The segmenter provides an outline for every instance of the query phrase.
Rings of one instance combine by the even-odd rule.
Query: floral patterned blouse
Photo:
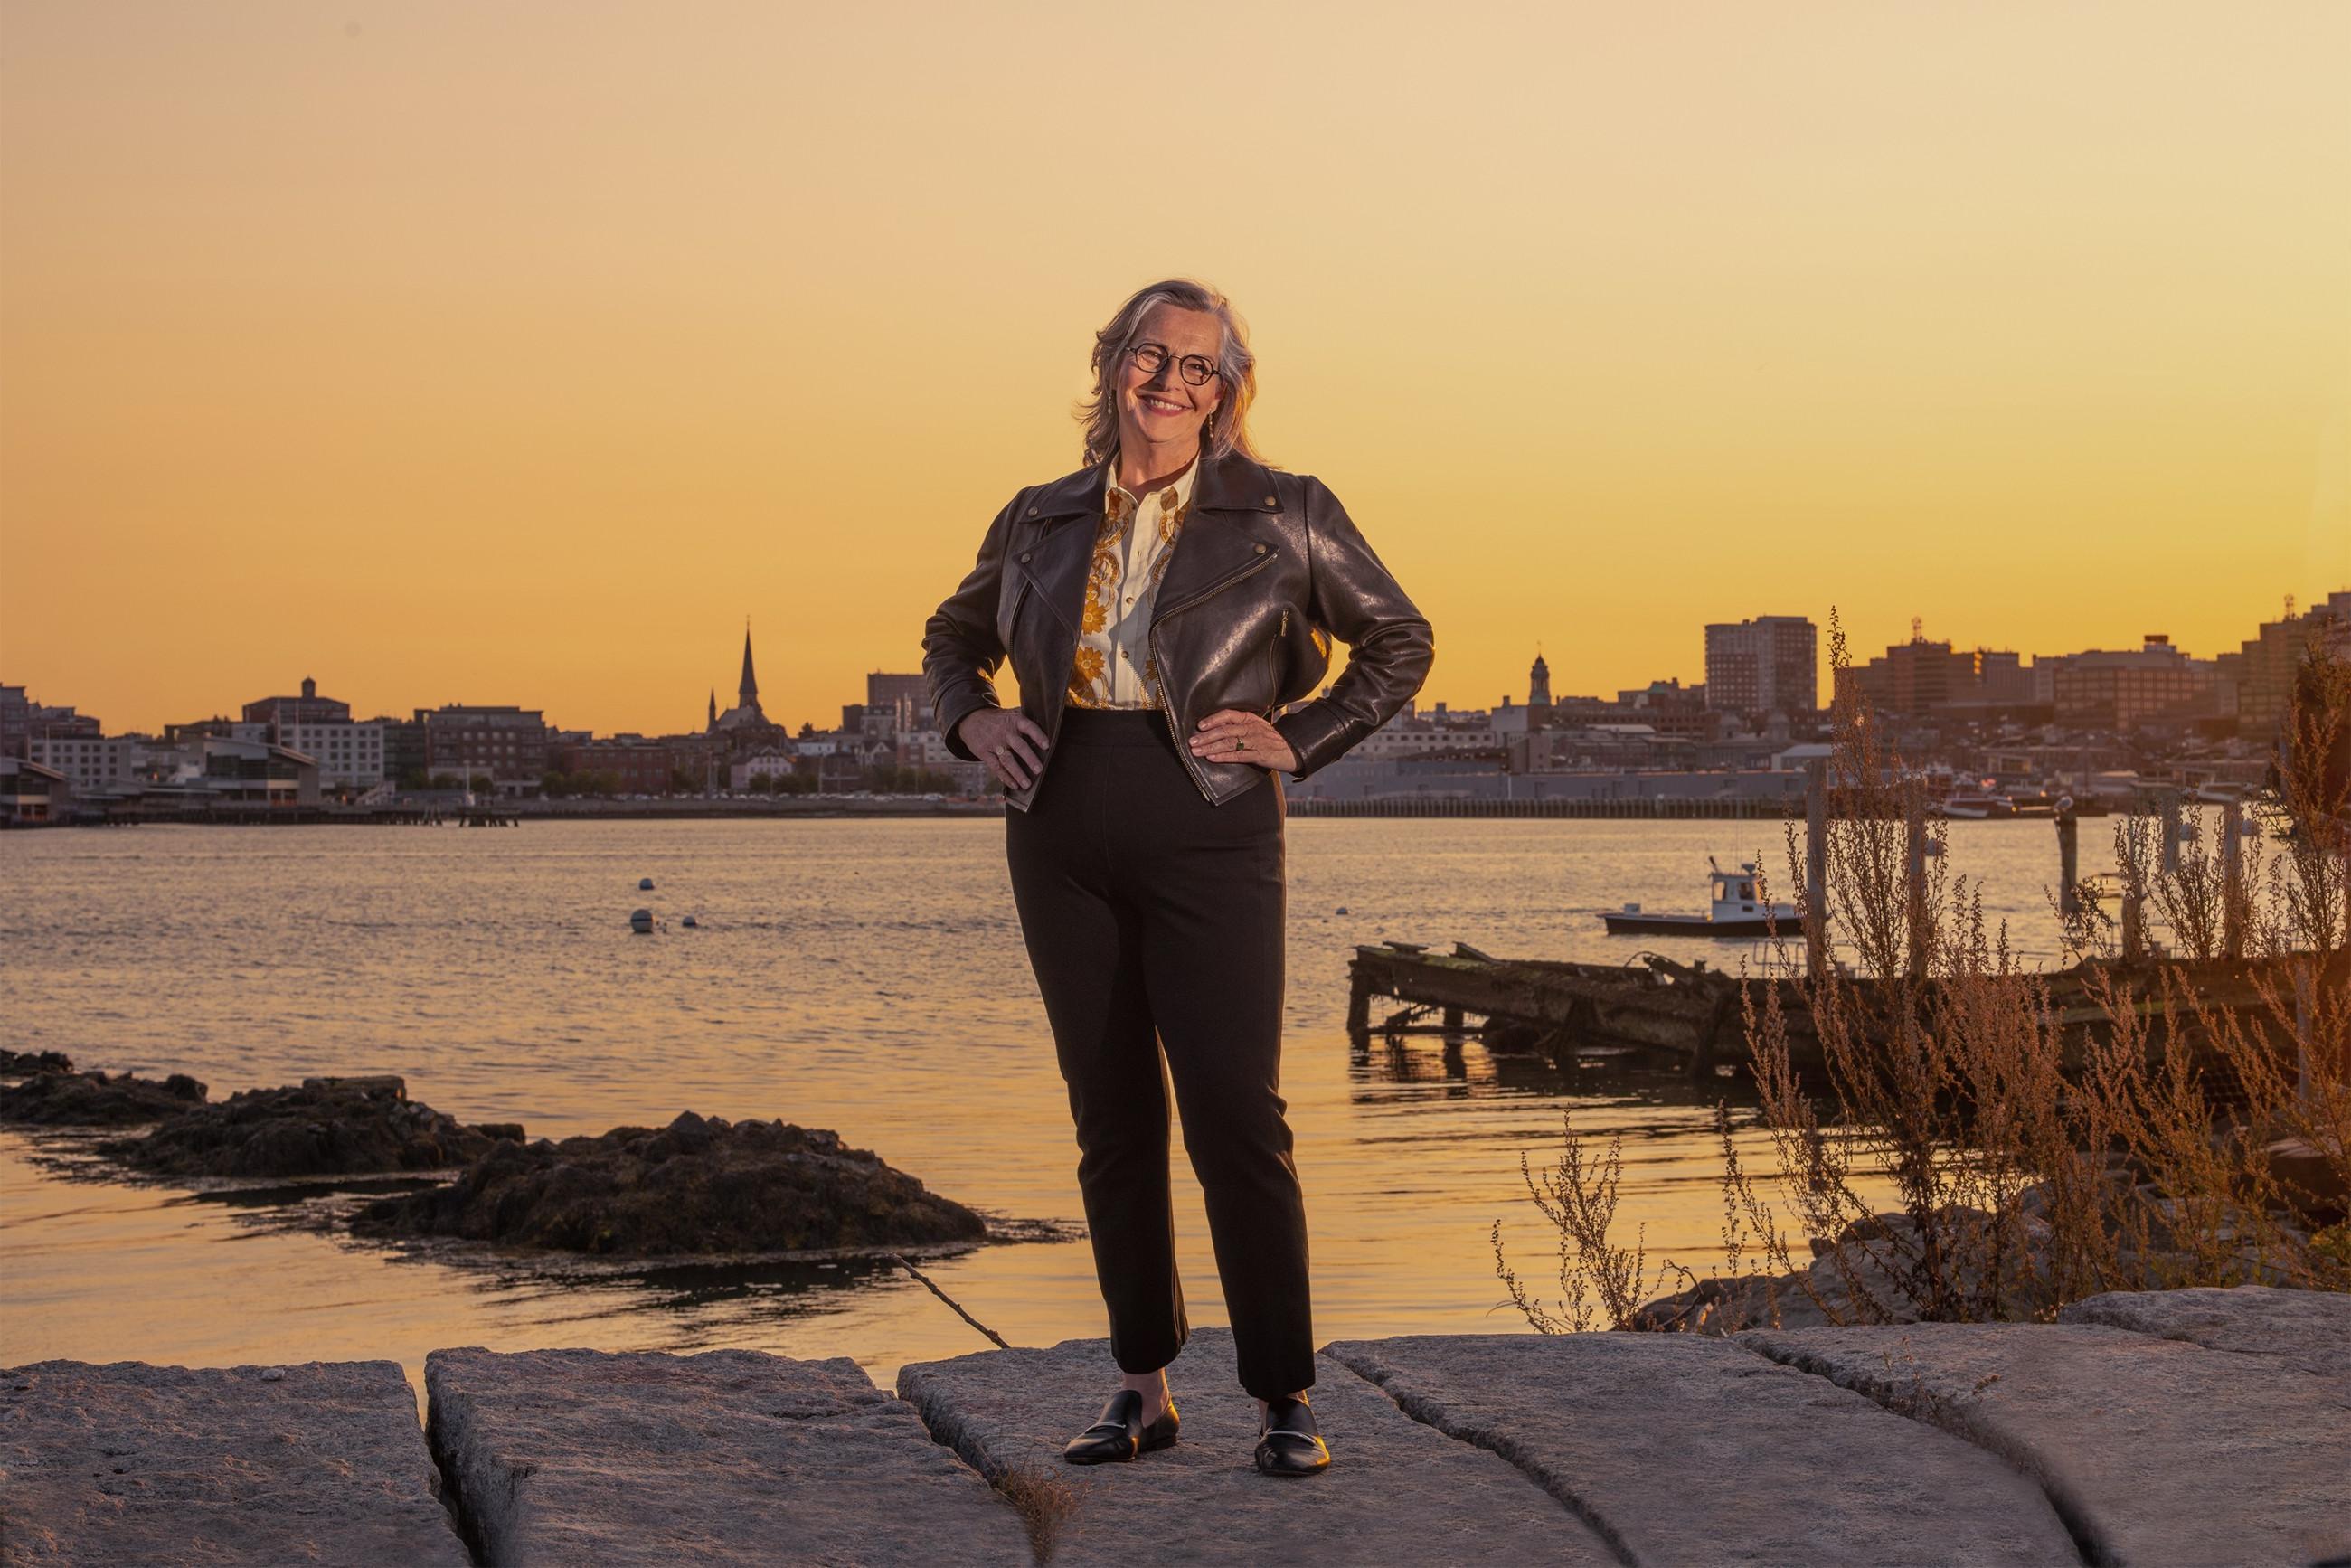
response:
[[[1175,480],[1139,499],[1116,482],[1116,454],[1109,461],[1103,515],[1096,531],[1077,647],[1067,690],[1067,704],[1077,707],[1148,709],[1164,707],[1146,639],[1154,597],[1187,514],[1199,464],[1196,459]]]

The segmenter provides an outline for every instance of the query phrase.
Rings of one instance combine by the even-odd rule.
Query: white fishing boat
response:
[[[1758,902],[1755,864],[1741,862],[1736,873],[1724,873],[1709,855],[1709,910],[1707,914],[1643,913],[1638,904],[1627,903],[1618,912],[1604,912],[1602,917],[1610,934],[1642,935],[1679,935],[1716,937],[1751,937],[1769,934],[1775,925],[1780,931],[1791,931],[1801,923],[1793,904],[1774,902],[1768,907]]]

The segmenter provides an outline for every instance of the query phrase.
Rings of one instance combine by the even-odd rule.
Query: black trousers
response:
[[[1190,1159],[1202,1188],[1245,1390],[1265,1399],[1309,1387],[1314,1381],[1305,1218],[1279,1081],[1284,947],[1283,821],[1277,779],[1217,806],[1199,795],[1162,711],[1069,709],[1029,811],[1007,810],[1007,851],[1017,906],[1068,1090],[1081,1156],[1077,1171],[1117,1364],[1129,1373],[1150,1373],[1172,1361],[1189,1333],[1174,1249],[1166,1084],[1171,1080]]]

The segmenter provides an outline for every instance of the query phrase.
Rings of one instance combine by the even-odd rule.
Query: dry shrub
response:
[[[1078,1490],[1065,1478],[1049,1469],[1031,1466],[1003,1468],[987,1478],[1003,1499],[1019,1513],[1029,1538],[1033,1560],[1040,1566],[1050,1563],[1064,1527],[1081,1504]]]
[[[1727,1111],[1720,1112],[1729,1270],[1704,1281],[1667,1260],[1646,1281],[1643,1239],[1624,1249],[1608,1239],[1621,1175],[1615,1145],[1596,1160],[1572,1129],[1541,1187],[1521,1158],[1531,1194],[1561,1234],[1561,1307],[1530,1300],[1494,1237],[1497,1265],[1513,1302],[1538,1331],[1631,1326],[1727,1329],[1778,1319],[1793,1296],[1826,1322],[2047,1320],[2067,1302],[2104,1291],[2252,1281],[2351,1289],[2351,1242],[2339,1212],[2351,1140],[2351,786],[2338,764],[2351,712],[2351,666],[2325,642],[2314,641],[2296,683],[2279,767],[2252,808],[2279,847],[2224,841],[2161,864],[2159,831],[2126,818],[2115,840],[2131,905],[2158,914],[2189,962],[2121,964],[2111,956],[2112,925],[2095,908],[2064,923],[2077,965],[2058,976],[2030,972],[1984,915],[1979,887],[1917,846],[1942,834],[1925,816],[1922,785],[1869,721],[1852,682],[1837,683],[1821,900],[1839,944],[1817,968],[1802,962],[1802,935],[1773,930],[1758,974],[1741,973],[1744,1028],[1776,1164],[1764,1198],[1736,1159]],[[1803,839],[1791,822],[1785,844],[1797,907],[1810,908]],[[1818,1070],[1806,1073],[1790,1037],[1799,1007],[1820,1050]],[[1809,1268],[1791,1270],[1779,1214],[1813,1239]],[[1691,1289],[1642,1311],[1641,1291],[1677,1278]],[[1831,614],[1831,664],[1849,667],[1844,636]],[[1740,1276],[1748,1251],[1782,1275]]]

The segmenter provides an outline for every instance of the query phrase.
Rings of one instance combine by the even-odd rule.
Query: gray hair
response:
[[[1250,443],[1246,420],[1255,394],[1255,357],[1248,343],[1246,325],[1223,294],[1192,279],[1177,278],[1153,283],[1133,295],[1097,334],[1091,362],[1095,380],[1092,396],[1080,403],[1075,413],[1083,425],[1084,463],[1089,466],[1105,460],[1118,444],[1118,382],[1124,356],[1135,340],[1144,319],[1155,306],[1164,304],[1215,316],[1221,331],[1217,374],[1223,392],[1204,451],[1217,458],[1236,453],[1255,462],[1264,461]]]

